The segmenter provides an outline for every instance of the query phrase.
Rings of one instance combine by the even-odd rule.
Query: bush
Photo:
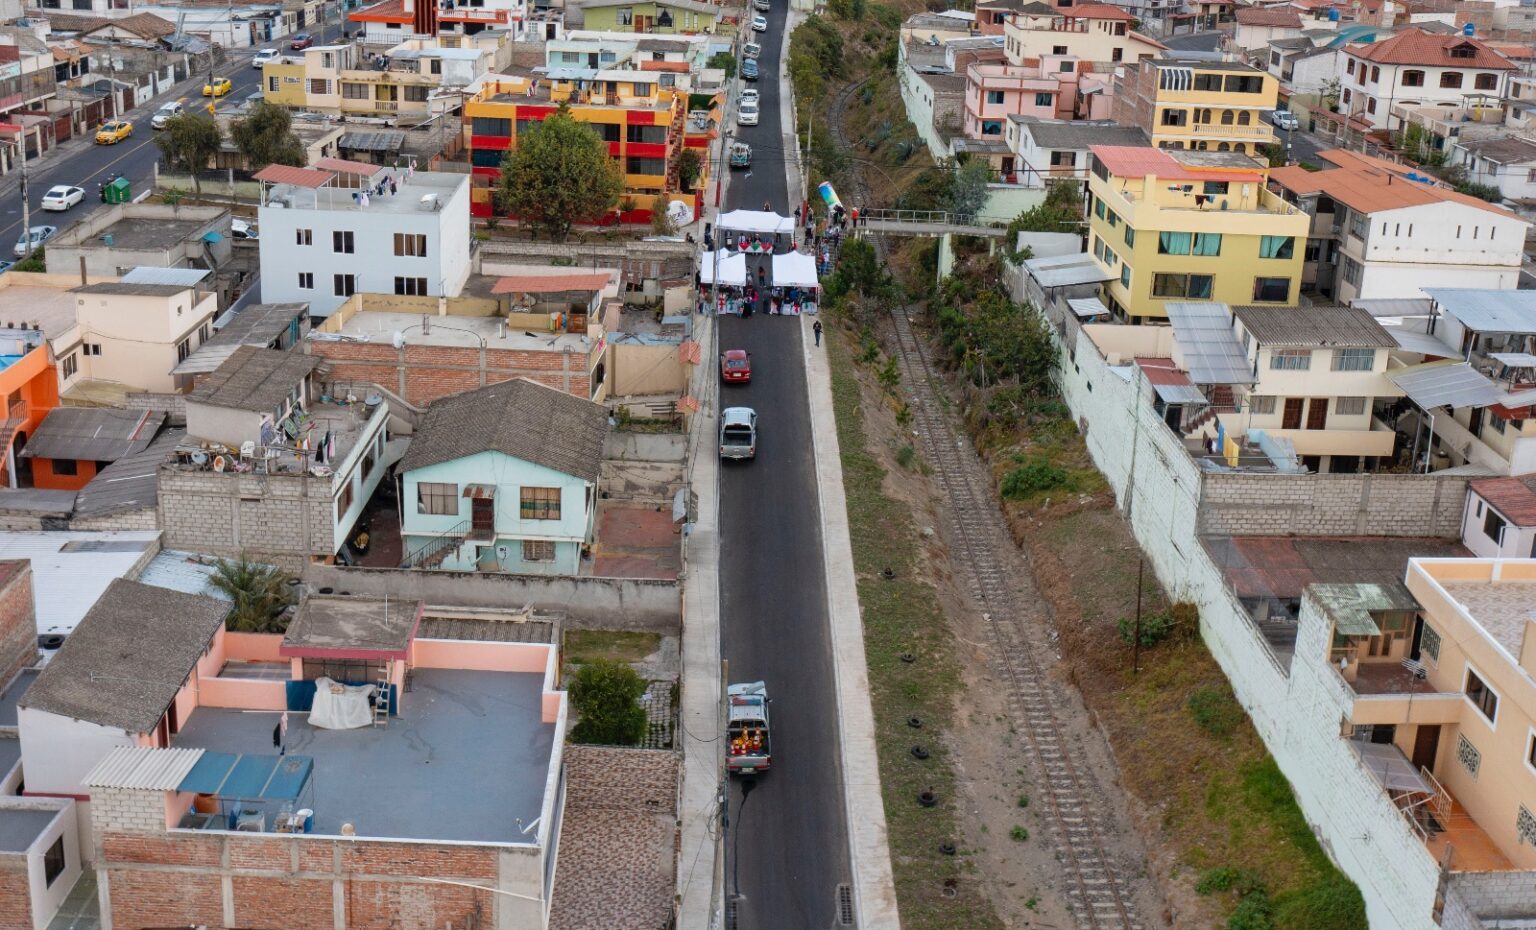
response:
[[[1336,876],[1289,896],[1274,907],[1275,925],[1288,930],[1358,930],[1367,926],[1364,902],[1358,888],[1341,875]]]
[[[917,461],[917,455],[914,448],[910,443],[902,446],[898,449],[895,457],[897,462],[900,466],[909,470],[913,469]]]
[[[1043,460],[1019,457],[1021,464],[1007,473],[1001,481],[1001,491],[1004,498],[1010,500],[1026,499],[1038,493],[1061,488],[1069,488],[1072,483],[1070,475],[1063,469]]]
[[[1143,614],[1140,626],[1140,645],[1144,648],[1153,647],[1167,638],[1173,629],[1173,620],[1170,614],[1163,612]],[[1117,624],[1119,636],[1126,645],[1134,645],[1136,634],[1136,620],[1132,617],[1120,618]]]
[[[713,55],[707,63],[707,67],[723,69],[727,80],[734,79],[737,69],[737,61],[735,55],[729,51],[721,51]]]
[[[1186,705],[1198,726],[1209,735],[1221,739],[1227,739],[1241,725],[1245,716],[1241,706],[1226,688],[1207,687],[1194,690],[1188,696]]]
[[[1467,182],[1455,186],[1456,190],[1463,194],[1481,199],[1488,202],[1497,204],[1504,200],[1504,196],[1498,187],[1479,183]]]
[[[1024,826],[1014,826],[1010,832],[1010,836],[1014,841],[1019,842],[1027,841],[1029,838],[1029,832]]]
[[[1229,866],[1211,868],[1203,873],[1196,884],[1195,889],[1198,894],[1205,895],[1221,892],[1235,891],[1241,896],[1245,896],[1255,891],[1262,890],[1262,883],[1256,875],[1250,871]]]
[[[638,701],[648,688],[645,680],[628,665],[608,659],[598,659],[581,667],[572,675],[568,689],[568,696],[580,719],[569,735],[572,742],[602,745],[635,745],[641,742],[648,730],[646,711]]]
[[[1227,930],[1273,930],[1275,925],[1272,915],[1272,908],[1269,896],[1264,890],[1258,889],[1243,897],[1227,922]]]

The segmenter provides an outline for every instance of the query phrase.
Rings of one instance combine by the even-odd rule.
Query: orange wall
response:
[[[58,406],[59,401],[56,368],[49,360],[47,346],[40,346],[9,367],[0,372],[0,410],[3,410],[11,394],[19,392],[20,398],[27,406],[27,415],[18,431],[29,437],[34,434],[47,413]],[[5,450],[0,448],[0,476],[5,474]],[[9,485],[9,479],[7,475],[0,485]]]
[[[53,469],[53,460],[36,458],[31,460],[31,465],[34,487],[53,490],[81,490],[97,473],[94,461],[77,460],[77,475],[55,475]]]
[[[435,668],[537,673],[542,674],[546,672],[552,647],[544,644],[471,642],[417,639],[413,644],[412,665],[417,668]]]
[[[224,654],[221,663],[228,661],[250,661],[269,662],[288,661],[278,653],[283,639],[283,635],[272,633],[267,634],[226,631],[222,635]]]

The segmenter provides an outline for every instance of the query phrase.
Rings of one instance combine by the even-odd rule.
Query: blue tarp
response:
[[[179,791],[211,795],[228,800],[259,801],[295,801],[300,797],[312,773],[313,758],[300,755],[257,755],[205,752],[179,785]]]

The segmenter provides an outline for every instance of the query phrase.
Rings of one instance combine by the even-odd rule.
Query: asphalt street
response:
[[[821,533],[800,325],[796,318],[756,314],[746,319],[725,316],[720,323],[720,349],[743,348],[752,353],[752,383],[722,387],[722,406],[750,406],[759,413],[759,442],[756,460],[722,463],[720,507],[722,646],[732,682],[765,680],[771,699],[773,769],[759,776],[744,806],[740,778],[732,781],[726,893],[736,895],[737,930],[820,930],[837,925],[837,885],[849,881],[836,703],[830,649]],[[726,196],[725,209],[761,209],[766,201],[776,212],[789,213],[780,107],[779,63],[786,8],[783,0],[774,0],[760,62],[761,122],[734,132],[754,149],[752,172],[737,171]]]

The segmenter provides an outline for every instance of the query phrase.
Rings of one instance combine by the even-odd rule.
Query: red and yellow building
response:
[[[19,355],[0,354],[0,487],[14,486],[12,470],[13,463],[21,463],[19,454],[49,412],[59,405],[58,377],[47,346],[41,344]]]
[[[471,213],[480,218],[493,216],[492,193],[507,151],[516,148],[518,132],[568,107],[569,115],[597,131],[624,174],[626,210],[586,220],[593,223],[650,223],[653,212],[673,201],[684,201],[697,217],[708,180],[708,146],[714,130],[692,126],[688,114],[688,94],[660,84],[662,72],[633,70],[594,71],[592,79],[567,80],[512,78],[489,82],[464,107],[465,128],[472,166]],[[684,149],[694,148],[700,153],[700,174],[689,193],[680,191],[679,164]]]

